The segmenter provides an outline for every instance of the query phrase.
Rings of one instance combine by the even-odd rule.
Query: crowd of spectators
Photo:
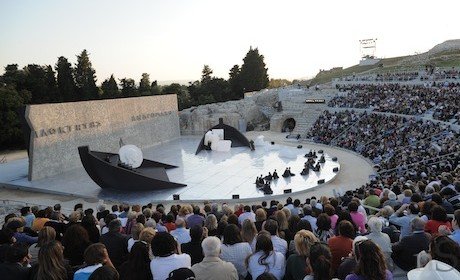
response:
[[[460,194],[460,166],[453,169],[412,181],[405,178],[393,180],[373,180],[366,185],[337,197],[310,197],[302,201],[289,198],[283,203],[274,200],[254,205],[236,204],[233,208],[227,204],[205,203],[201,205],[172,205],[167,209],[162,205],[113,205],[110,210],[101,203],[96,211],[78,203],[68,217],[63,214],[59,205],[43,209],[24,207],[18,212],[7,215],[0,234],[0,274],[3,279],[255,279],[331,279],[335,277],[348,280],[361,279],[392,279],[392,273],[397,268],[407,271],[426,266],[428,271],[434,261],[447,265],[458,277],[460,266],[460,204],[453,204],[450,199]]]
[[[460,122],[460,83],[432,83],[425,85],[389,84],[359,84],[337,85],[338,90],[348,92],[335,97],[329,101],[328,106],[337,107],[371,109],[375,111],[409,115],[422,115],[428,112],[432,113],[433,118],[438,120]]]

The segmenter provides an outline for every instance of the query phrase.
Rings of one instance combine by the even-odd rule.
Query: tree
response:
[[[136,87],[134,79],[128,78],[122,78],[124,79],[120,79],[121,93],[122,97],[127,97],[138,96],[138,92]]]
[[[116,98],[120,96],[120,94],[118,86],[113,74],[112,74],[109,79],[104,80],[104,81],[101,86],[102,92],[103,92],[102,97],[105,98]]]
[[[244,62],[241,68],[240,76],[243,89],[247,92],[252,91],[257,91],[268,87],[269,83],[269,79],[266,66],[264,62],[264,56],[259,54],[258,48],[253,49],[250,46],[250,49],[243,60]]]
[[[235,99],[239,99],[244,97],[243,87],[241,81],[240,73],[240,69],[239,65],[235,65],[230,69],[229,76],[229,80],[228,80],[231,93],[232,97]]]
[[[81,101],[82,100],[88,100],[95,99],[99,98],[99,91],[96,85],[96,78],[95,71],[92,67],[92,65],[89,59],[89,56],[85,48],[80,55],[77,55],[77,62],[75,70],[75,80],[77,88],[77,93]]]
[[[202,74],[201,83],[205,83],[211,80],[211,76],[213,72],[213,70],[208,66],[210,65],[204,65],[202,72]]]
[[[47,65],[46,68],[46,90],[49,97],[49,101],[52,102],[59,102],[60,100],[57,85],[55,73],[52,67],[53,66]]]
[[[178,104],[179,110],[182,110],[191,106],[191,102],[189,93],[186,86],[178,84],[179,83],[173,83],[171,84],[163,87],[162,90],[162,94],[169,94],[173,93],[177,95],[178,99]]]
[[[139,90],[139,95],[151,95],[151,86],[150,81],[149,74],[145,73],[143,73],[140,82],[138,92]]]
[[[66,57],[60,56],[55,66],[57,73],[57,81],[58,93],[61,101],[67,102],[79,100],[76,94],[76,87],[72,68]]]
[[[151,95],[157,95],[161,94],[161,90],[159,86],[158,85],[157,80],[156,80],[151,83],[151,91],[150,89]]]
[[[31,101],[31,94],[26,90],[17,91],[12,85],[8,86],[0,85],[0,106],[1,110],[0,119],[0,147],[4,148],[13,147],[15,148],[24,147],[24,140],[20,120],[17,114],[17,110]]]
[[[42,66],[35,64],[30,64],[24,67],[25,78],[25,82],[24,86],[32,95],[32,101],[31,99],[32,104],[40,104],[50,102],[50,97],[48,93],[47,86],[47,75],[46,68]]]
[[[0,78],[0,82],[1,82],[7,85],[11,86],[17,90],[21,90],[24,89],[25,77],[24,71],[19,69],[17,64],[9,64],[4,68],[5,72]]]

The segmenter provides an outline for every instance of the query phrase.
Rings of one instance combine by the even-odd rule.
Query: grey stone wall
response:
[[[26,111],[26,118],[31,128],[29,163],[29,180],[35,180],[55,175],[81,166],[77,146],[89,145],[91,150],[118,153],[120,137],[127,144],[133,144],[141,148],[148,147],[180,136],[177,96],[175,94],[167,95],[117,99],[50,104],[28,105]]]

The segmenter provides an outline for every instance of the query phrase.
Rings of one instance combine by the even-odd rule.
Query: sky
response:
[[[229,71],[235,64],[241,65],[250,47],[257,47],[264,58],[270,78],[296,79],[314,76],[320,70],[340,66],[347,67],[358,63],[360,58],[360,39],[377,38],[376,56],[391,57],[424,52],[448,39],[460,39],[458,16],[460,0],[416,1],[332,0],[308,1],[234,0],[230,1],[212,0],[123,0],[0,0],[0,75],[6,65],[16,63],[21,68],[28,64],[55,65],[59,56],[66,56],[72,64],[76,64],[76,56],[85,48],[89,53],[92,64],[95,69],[99,84],[112,74],[119,79],[126,77],[139,81],[142,73],[149,73],[151,80],[163,81],[200,79],[202,67],[206,64],[214,70],[213,75],[227,79]]]

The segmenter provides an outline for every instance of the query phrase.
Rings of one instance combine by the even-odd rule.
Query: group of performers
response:
[[[318,161],[317,159],[318,157],[315,150],[310,150],[308,154],[305,154],[305,157],[309,159],[304,163],[304,167],[300,174],[300,175],[304,176],[308,176],[310,169],[314,172],[320,172],[321,168],[321,164],[325,163],[325,157],[320,150],[321,156]],[[273,194],[273,191],[270,186],[272,180],[277,180],[279,177],[277,172],[275,168],[273,175],[270,171],[266,176],[261,175],[257,178],[255,183],[258,189],[263,190],[264,194]],[[287,178],[296,175],[291,172],[291,168],[287,167],[281,177]]]

